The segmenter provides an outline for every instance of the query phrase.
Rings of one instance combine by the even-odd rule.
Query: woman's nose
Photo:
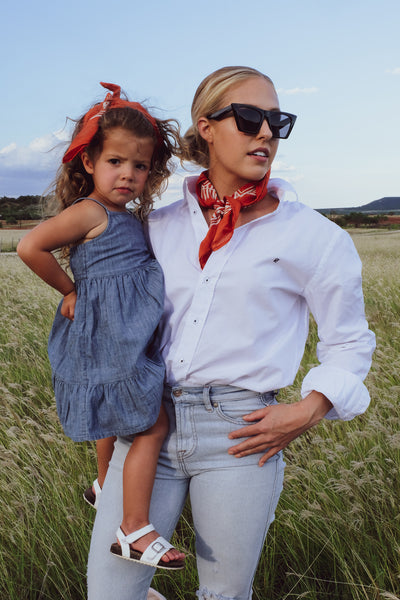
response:
[[[258,134],[258,136],[265,138],[270,139],[273,137],[271,130],[269,126],[266,118],[263,119],[262,125]]]

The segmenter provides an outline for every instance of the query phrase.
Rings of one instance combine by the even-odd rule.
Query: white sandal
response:
[[[147,600],[167,600],[164,596],[152,588],[149,588],[148,594],[147,596]]]
[[[93,486],[86,489],[83,495],[84,500],[95,509],[97,510],[100,498],[100,495],[102,490],[98,482],[98,478],[93,482]],[[95,491],[93,491],[92,487],[93,487]]]
[[[117,556],[129,560],[150,566],[172,570],[182,569],[185,564],[184,559],[179,559],[167,561],[162,560],[163,555],[169,550],[175,547],[161,536],[160,536],[149,545],[143,553],[139,551],[131,548],[130,544],[147,534],[155,530],[154,525],[150,524],[140,529],[133,532],[126,536],[120,527],[116,533],[119,543],[115,543],[111,545],[110,551]]]

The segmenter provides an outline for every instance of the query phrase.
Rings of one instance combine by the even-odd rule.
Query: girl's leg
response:
[[[159,454],[163,442],[168,432],[168,418],[163,404],[158,419],[154,425],[149,430],[136,435],[125,460],[123,472],[123,518],[120,528],[126,536],[149,524],[149,509]],[[130,545],[136,550],[143,552],[160,534],[153,530]],[[175,549],[171,549],[163,557],[164,561],[184,559],[184,554]]]
[[[98,483],[102,489],[104,482],[110,461],[113,453],[116,437],[108,437],[96,441],[97,462],[98,468]]]
[[[97,513],[93,530],[88,562],[88,600],[146,600],[148,591],[155,569],[115,557],[110,551],[110,546],[115,540],[115,535],[122,518],[122,501],[123,465],[131,444],[126,440],[118,438],[102,491],[102,498]],[[161,534],[169,540],[175,528],[186,498],[188,485],[186,479],[178,476],[176,467],[171,466],[167,448],[163,453],[163,464],[159,467],[154,484],[150,510],[150,520]]]
[[[97,460],[98,472],[97,478],[90,487],[86,489],[83,495],[86,501],[97,510],[99,503],[101,492],[111,458],[113,453],[116,437],[108,437],[97,440],[96,443]]]

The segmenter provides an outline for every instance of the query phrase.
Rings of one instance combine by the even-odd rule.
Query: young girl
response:
[[[149,521],[149,506],[159,449],[168,429],[168,421],[164,408],[160,409],[165,367],[155,345],[155,334],[163,309],[163,278],[160,266],[149,254],[141,223],[151,210],[153,195],[161,191],[170,173],[168,162],[179,143],[179,131],[172,122],[155,119],[141,105],[120,98],[120,86],[102,83],[110,91],[103,102],[95,105],[78,121],[73,137],[57,176],[55,190],[62,209],[58,215],[40,224],[23,238],[17,248],[19,256],[40,277],[64,296],[59,306],[50,336],[48,348],[58,413],[65,432],[75,441],[97,440],[99,477],[90,499],[95,505],[113,450],[114,436],[136,434],[123,467],[124,490],[122,523],[117,532],[118,542],[111,545],[111,552],[117,556],[150,565],[171,569],[184,567],[184,555],[156,533]],[[68,249],[74,282],[51,253],[56,249]],[[126,204],[132,201],[136,204],[136,216],[126,209]]]

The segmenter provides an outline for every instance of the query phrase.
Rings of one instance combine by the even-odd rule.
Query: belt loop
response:
[[[212,412],[213,410],[211,403],[210,394],[210,387],[212,387],[208,385],[203,387],[203,399],[204,405],[206,409],[208,412]]]

